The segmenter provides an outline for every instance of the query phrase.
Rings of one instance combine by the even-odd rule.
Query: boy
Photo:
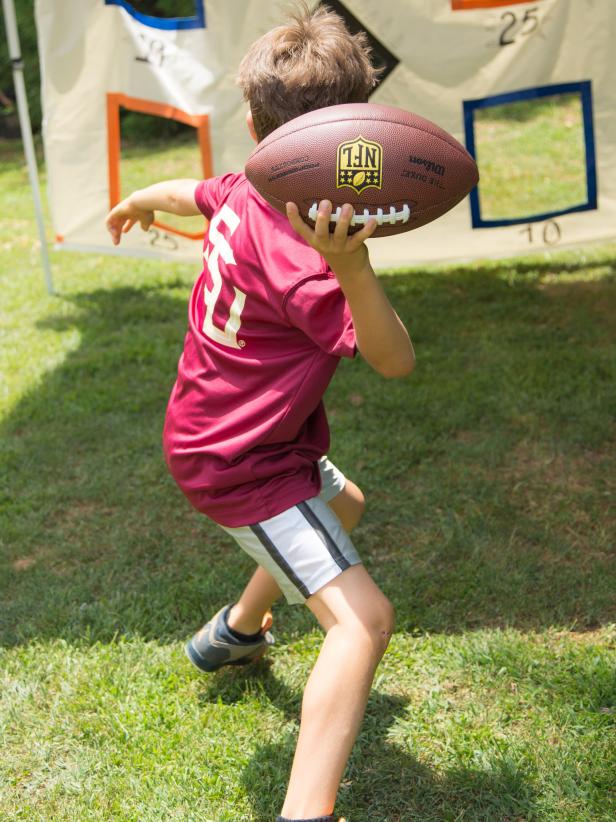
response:
[[[137,222],[147,231],[157,209],[180,215],[202,214],[210,221],[204,247],[205,268],[194,287],[189,306],[189,327],[164,425],[164,450],[171,473],[192,504],[223,527],[259,564],[238,602],[223,608],[187,644],[188,657],[200,670],[213,671],[226,664],[241,664],[259,657],[270,646],[271,605],[283,592],[289,603],[306,603],[327,634],[303,696],[300,731],[287,793],[279,820],[334,820],[334,804],[342,775],[363,716],[375,669],[387,646],[393,627],[393,608],[366,571],[348,535],[363,514],[362,491],[328,461],[329,431],[321,399],[341,357],[359,353],[384,377],[404,377],[415,365],[411,340],[373,273],[365,242],[375,229],[375,220],[349,236],[352,208],[346,204],[334,231],[329,230],[331,203],[321,202],[314,229],[303,222],[294,203],[287,204],[287,219],[268,205],[240,173],[202,181],[182,180],[156,184],[133,194],[111,211],[106,221],[114,243]],[[306,8],[256,42],[241,63],[238,81],[250,106],[246,124],[257,142],[283,123],[307,111],[338,103],[366,101],[375,78],[364,36],[351,36],[338,16],[320,7],[312,13]]]

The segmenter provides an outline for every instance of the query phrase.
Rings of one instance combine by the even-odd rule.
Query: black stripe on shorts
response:
[[[274,561],[305,598],[311,597],[311,593],[307,587],[295,573],[261,526],[259,524],[250,526],[251,531],[254,533]]]
[[[332,557],[341,569],[345,570],[351,566],[351,564],[342,553],[335,541],[315,513],[305,501],[296,506],[300,511],[321,539]]]

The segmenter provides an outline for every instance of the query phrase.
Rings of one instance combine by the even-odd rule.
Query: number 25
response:
[[[516,35],[512,35],[508,37],[510,31],[514,29],[518,22],[518,18],[514,12],[508,11],[501,16],[501,20],[508,20],[507,24],[501,33],[499,40],[499,45],[504,46],[512,44],[516,42]],[[538,8],[534,7],[527,9],[522,19],[519,34],[527,36],[534,32],[538,28],[539,22],[537,15]]]

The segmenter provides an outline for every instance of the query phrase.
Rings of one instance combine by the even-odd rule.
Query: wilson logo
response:
[[[441,176],[445,176],[445,168],[443,165],[437,164],[429,160],[411,155],[409,158],[409,163],[420,165],[425,167],[426,171],[431,172],[437,175]]]
[[[381,190],[382,184],[382,172],[383,150],[380,144],[365,139],[361,135],[354,140],[341,143],[337,148],[337,188],[350,187],[359,195],[370,186]]]

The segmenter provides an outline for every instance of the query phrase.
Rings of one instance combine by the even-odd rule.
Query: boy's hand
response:
[[[106,219],[106,225],[115,246],[120,243],[122,233],[128,232],[136,222],[140,223],[141,227],[144,231],[148,230],[154,220],[154,211],[137,207],[129,197],[118,204],[111,210]]]
[[[314,230],[301,217],[296,203],[286,203],[287,216],[294,230],[304,238],[308,244],[322,255],[336,275],[345,276],[363,268],[369,261],[368,250],[364,243],[373,233],[377,225],[376,219],[372,218],[358,231],[350,235],[348,233],[354,211],[352,206],[348,203],[342,206],[341,215],[332,234],[329,230],[329,222],[332,211],[331,201],[323,200],[319,206]]]
[[[364,241],[372,235],[378,222],[373,218],[359,231],[351,235],[347,234],[354,209],[348,204],[344,204],[334,232],[329,233],[329,219],[332,208],[330,201],[322,201],[319,206],[314,230],[302,220],[296,204],[286,203],[287,216],[292,226],[307,243],[324,257],[337,279],[350,308],[359,350],[370,365],[385,377],[401,377],[410,373],[414,364],[414,354],[408,333],[392,307],[370,264],[368,250]]]

